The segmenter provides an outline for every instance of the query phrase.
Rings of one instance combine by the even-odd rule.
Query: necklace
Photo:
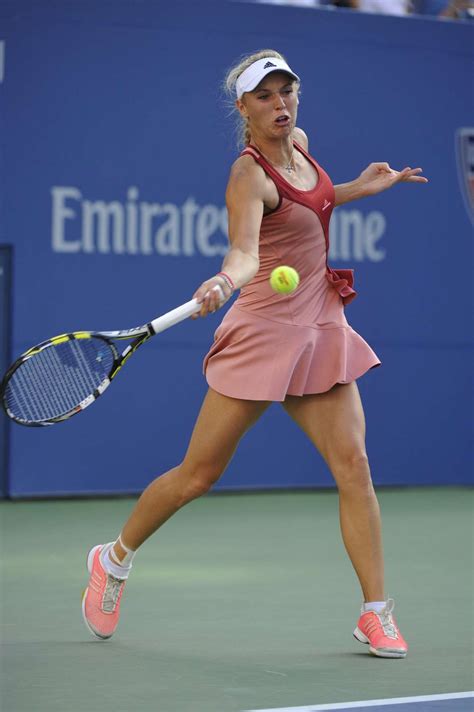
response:
[[[289,175],[296,171],[294,160],[294,146],[292,149],[291,155],[289,160],[287,164],[283,166],[280,166],[269,159],[269,157],[260,149],[258,145],[254,142],[254,144],[260,152],[267,160],[270,164],[277,168],[279,167],[284,169]]]
[[[284,167],[286,171],[289,175],[291,175],[295,169],[294,160],[294,148],[293,150],[290,159],[287,165]]]

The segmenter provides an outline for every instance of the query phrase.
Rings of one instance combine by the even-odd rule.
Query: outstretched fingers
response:
[[[419,167],[417,168],[406,167],[406,168],[399,172],[398,181],[425,183],[429,180],[425,177],[420,175],[423,171],[423,169]]]

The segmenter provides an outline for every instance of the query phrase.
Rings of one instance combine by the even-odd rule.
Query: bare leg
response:
[[[121,534],[124,545],[134,551],[183,505],[207,492],[223,473],[244,433],[255,423],[268,406],[269,402],[240,400],[227,397],[209,389],[204,401],[194,429],[186,455],[182,463],[156,479],[145,489],[123,529]],[[113,550],[120,562],[126,553],[117,542]]]
[[[337,385],[326,393],[300,397],[288,396],[283,407],[308,436],[326,461],[335,479],[339,492],[340,520],[343,541],[360,582],[365,601],[385,601],[383,554],[379,505],[373,488],[365,446],[365,418],[356,382],[345,385]]]

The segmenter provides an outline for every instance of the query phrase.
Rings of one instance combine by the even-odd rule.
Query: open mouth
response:
[[[290,117],[286,115],[281,115],[283,116],[279,116],[275,121],[276,124],[279,125],[285,125],[289,124],[290,120]]]

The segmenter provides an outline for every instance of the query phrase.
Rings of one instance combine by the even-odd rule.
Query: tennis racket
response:
[[[1,401],[6,414],[17,423],[26,426],[46,426],[61,422],[82,411],[97,400],[109,386],[124,364],[139,347],[152,337],[198,312],[202,305],[193,299],[142,326],[122,331],[79,331],[60,335],[47,340],[30,349],[18,358],[6,372],[0,388]],[[115,341],[133,339],[121,353]],[[220,287],[216,285],[221,301],[226,299]]]

